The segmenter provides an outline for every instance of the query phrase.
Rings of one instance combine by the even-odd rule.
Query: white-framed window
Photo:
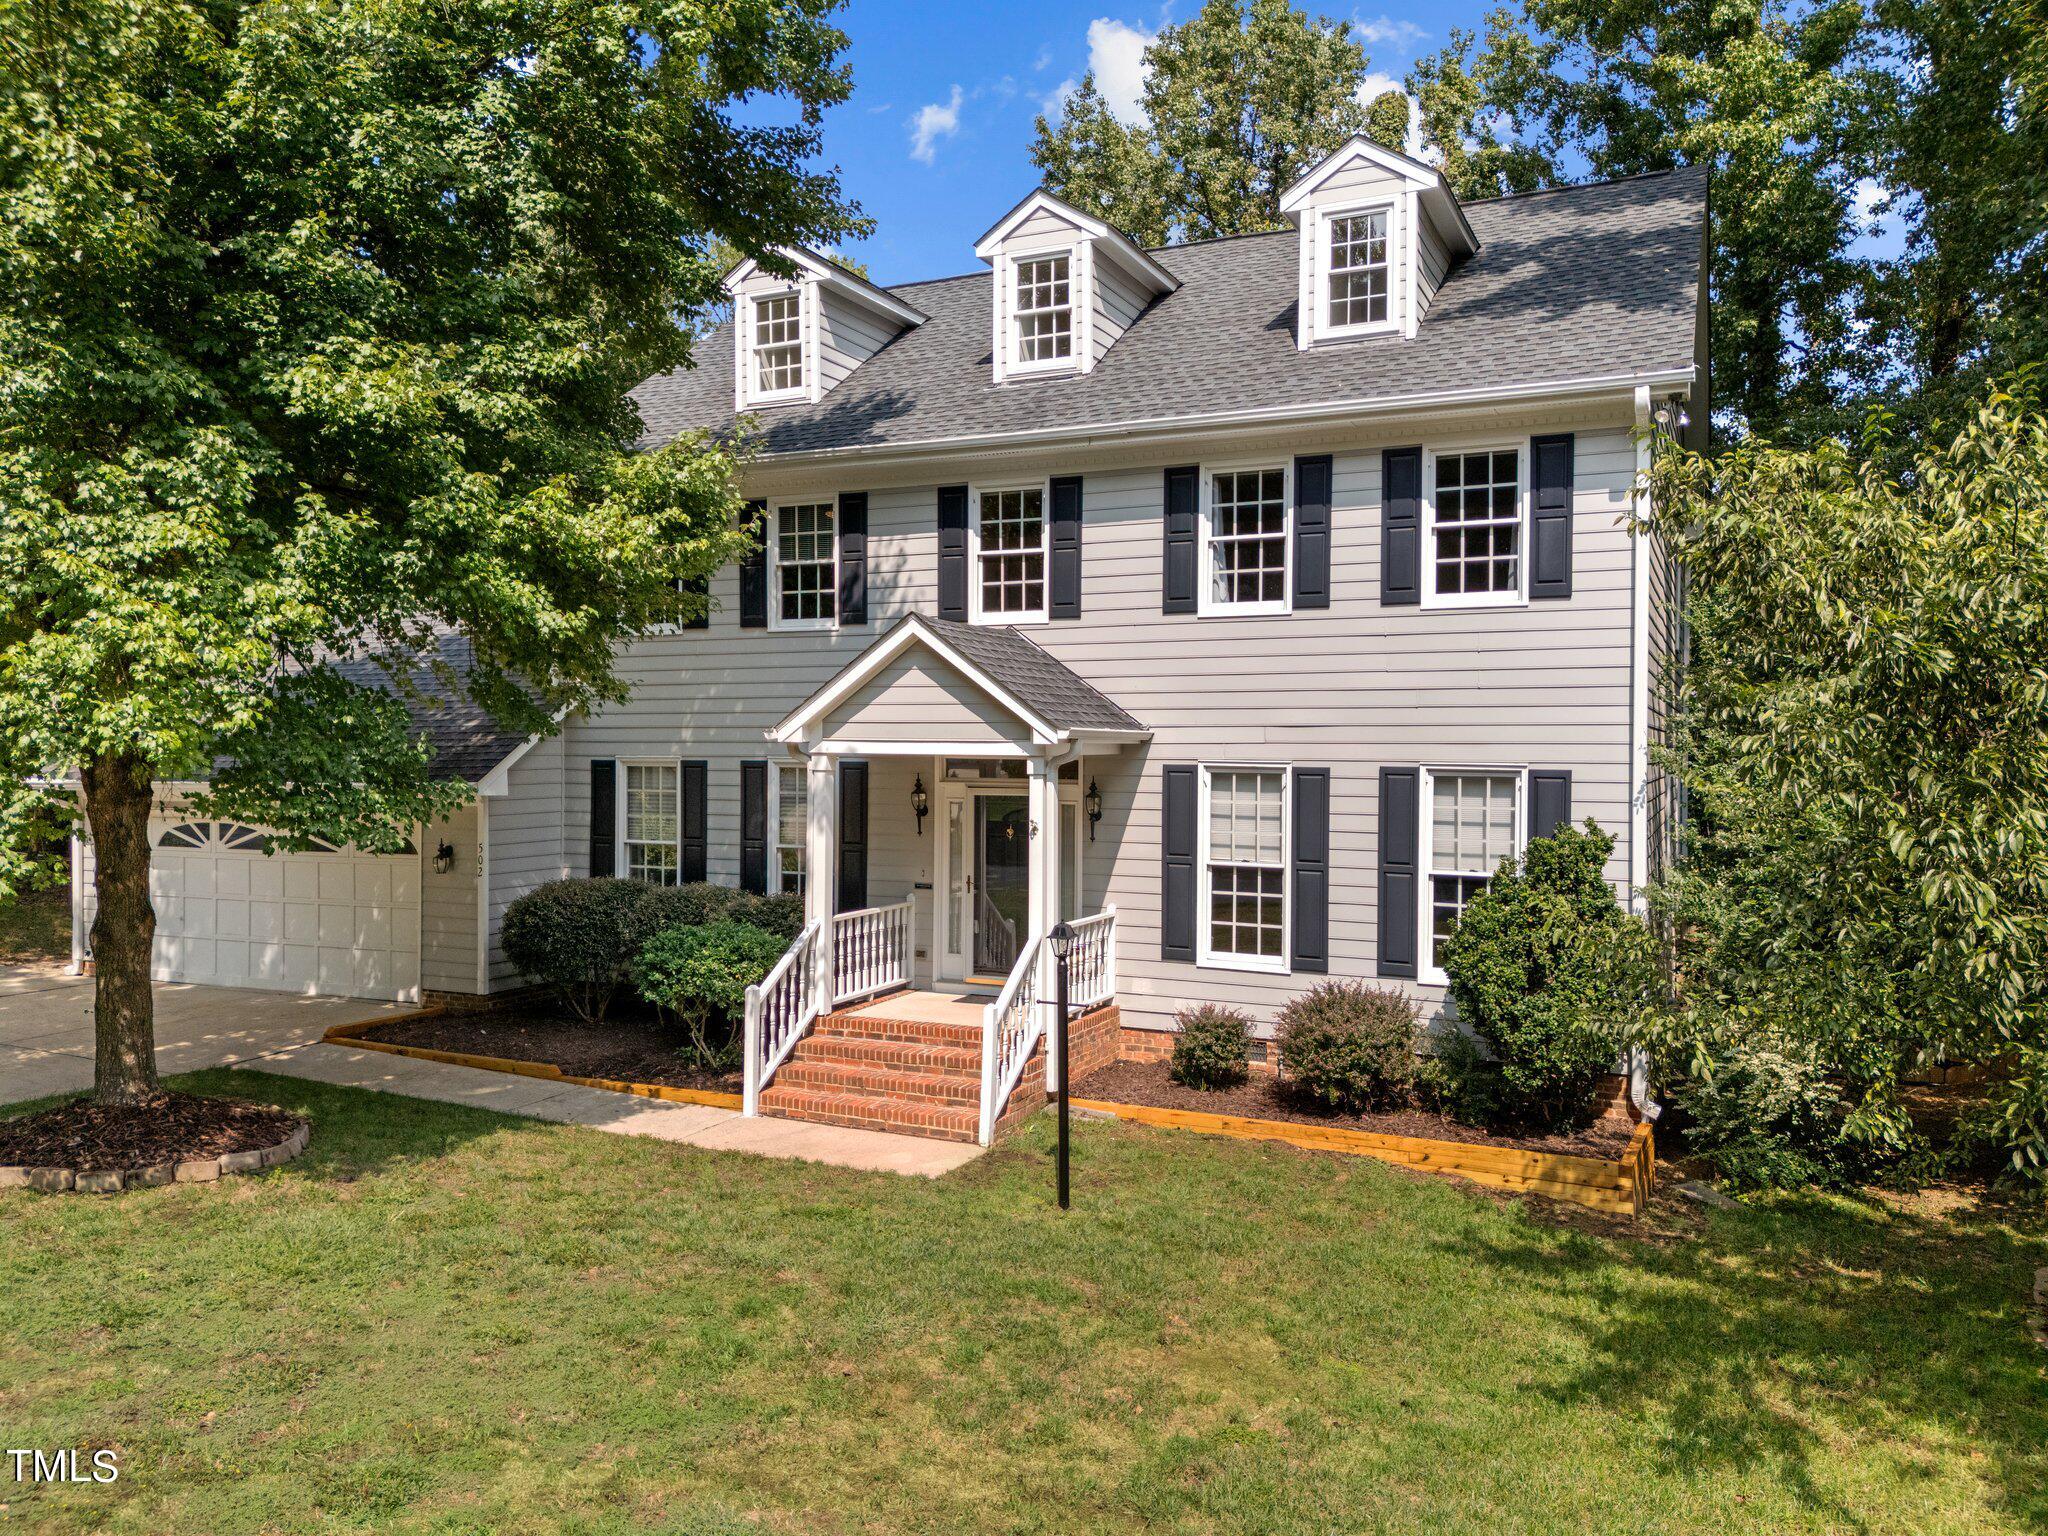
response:
[[[801,395],[806,389],[802,318],[803,303],[801,290],[756,296],[750,301],[750,397],[758,401]]]
[[[1331,214],[1324,220],[1324,328],[1327,334],[1337,335],[1388,327],[1393,321],[1391,209],[1377,208]]]
[[[1423,778],[1421,843],[1423,868],[1421,924],[1425,945],[1422,979],[1440,984],[1447,980],[1440,963],[1440,945],[1455,926],[1469,901],[1483,889],[1504,858],[1520,853],[1524,839],[1524,770],[1516,768],[1425,768]]]
[[[1528,502],[1523,448],[1518,444],[1435,450],[1430,455],[1430,487],[1425,502],[1423,597],[1425,604],[1448,606],[1518,604],[1526,601],[1526,515]]]
[[[770,892],[804,894],[808,843],[808,771],[802,764],[772,763],[774,781],[771,790],[773,844],[769,867]]]
[[[974,555],[973,614],[976,619],[1002,623],[1035,622],[1047,619],[1047,591],[1050,536],[1045,485],[978,489],[974,499]]]
[[[1279,613],[1289,611],[1291,571],[1291,472],[1284,464],[1216,467],[1205,474],[1202,528],[1201,612],[1239,614]]]
[[[1282,973],[1288,969],[1288,769],[1276,766],[1204,765],[1201,775],[1201,822],[1203,830],[1203,906],[1198,954],[1201,964]]]
[[[830,501],[785,503],[774,508],[774,531],[771,543],[771,599],[777,629],[818,629],[831,627],[836,617],[837,569],[836,506]]]
[[[1075,351],[1072,263],[1071,253],[1063,251],[1016,258],[1012,265],[1012,324],[1014,366],[1020,369],[1059,367],[1072,363]]]
[[[680,808],[680,769],[676,763],[628,763],[622,765],[623,781],[620,866],[627,877],[665,886],[677,883],[679,867]]]

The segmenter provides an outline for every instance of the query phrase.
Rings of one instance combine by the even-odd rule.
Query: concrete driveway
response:
[[[254,1060],[316,1039],[330,1026],[412,1011],[412,1005],[187,984],[158,983],[154,989],[158,1071],[167,1074]],[[69,976],[60,966],[0,966],[0,1105],[91,1087],[94,1068],[92,978]]]

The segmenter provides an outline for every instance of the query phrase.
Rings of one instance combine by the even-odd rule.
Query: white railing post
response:
[[[761,987],[757,983],[746,990],[743,1056],[743,1116],[758,1116],[761,1085],[762,1010],[763,1006]]]
[[[995,1112],[997,1038],[1000,1026],[999,1003],[984,1006],[978,1145],[987,1146],[992,1141]]]

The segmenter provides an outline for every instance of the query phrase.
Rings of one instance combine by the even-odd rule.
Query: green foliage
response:
[[[601,1021],[644,935],[646,887],[640,882],[622,879],[571,879],[548,882],[510,902],[502,922],[502,943],[508,959],[527,981],[554,987],[576,1016],[589,1024]]]
[[[1370,66],[1347,21],[1311,16],[1283,0],[1209,0],[1186,22],[1164,28],[1145,52],[1146,77],[1140,122],[1128,126],[1114,117],[1089,75],[1062,106],[1057,123],[1040,116],[1031,155],[1050,190],[1147,245],[1279,228],[1279,195],[1301,172],[1367,126],[1367,111],[1359,99]]]
[[[1503,1120],[1505,1103],[1499,1064],[1484,1052],[1472,1036],[1453,1026],[1435,1039],[1433,1051],[1417,1064],[1417,1097],[1452,1120],[1479,1127],[1493,1126]]]
[[[1702,1040],[1691,1062],[1691,1075],[1673,1082],[1667,1097],[1685,1119],[1684,1150],[1710,1163],[1727,1183],[1738,1189],[1845,1187],[1873,1169],[1872,1148],[1844,1134],[1851,1108],[1815,1039],[1739,1022]]]
[[[698,926],[726,919],[743,922],[781,936],[786,942],[796,937],[803,925],[802,897],[791,893],[765,896],[714,883],[693,883],[671,887],[643,885],[638,918],[640,935],[644,937],[671,926]]]
[[[746,990],[763,979],[788,948],[785,938],[743,922],[721,919],[703,927],[669,927],[647,938],[632,965],[632,979],[640,996],[680,1022],[689,1034],[688,1054],[705,1066],[722,1064],[730,1058],[734,1023],[744,1016]]]
[[[1647,967],[1647,934],[1625,913],[1602,874],[1615,840],[1589,819],[1583,830],[1564,827],[1549,837],[1533,839],[1520,859],[1505,859],[1484,890],[1470,902],[1442,948],[1442,961],[1459,1019],[1490,1047],[1498,1070],[1502,1112],[1512,1120],[1553,1128],[1584,1120],[1596,1080],[1614,1068],[1643,983],[1636,974]]]
[[[1319,1104],[1342,1111],[1359,1112],[1406,1102],[1415,1084],[1418,1014],[1414,1002],[1405,993],[1360,982],[1329,980],[1290,1000],[1278,1016],[1277,1039],[1283,1068],[1290,1090]]]
[[[1215,1004],[1204,1004],[1182,1010],[1176,1018],[1177,1033],[1168,1072],[1174,1082],[1198,1089],[1219,1089],[1237,1086],[1247,1079],[1249,1054],[1253,1037],[1252,1020],[1243,1011]]]
[[[1374,143],[1405,154],[1412,115],[1410,99],[1401,90],[1387,90],[1374,98],[1369,105],[1364,130]]]
[[[1985,1067],[1999,1082],[1981,1125],[2019,1172],[2048,1181],[2048,782],[2048,424],[2030,379],[1990,393],[1949,445],[1912,453],[1902,474],[1880,418],[1862,455],[1830,444],[1803,453],[1746,446],[1713,461],[1673,452],[1660,455],[1652,497],[1656,527],[1688,578],[1693,664],[1685,680],[1671,767],[1684,778],[1698,812],[1689,860],[1658,894],[1678,939],[1688,1005],[1673,1020],[1666,1055],[1704,1050],[1729,1029],[1809,1047],[1847,1106],[1843,1135],[1876,1150],[1910,1146],[1897,1084],[1910,1065],[1934,1060]]]

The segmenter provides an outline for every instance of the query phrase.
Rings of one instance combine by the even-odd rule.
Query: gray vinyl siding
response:
[[[492,799],[487,810],[490,878],[489,927],[489,985],[493,992],[522,984],[520,976],[505,957],[500,940],[504,911],[511,901],[542,884],[571,874],[571,863],[564,835],[564,807],[569,782],[564,771],[569,757],[562,737],[538,741],[510,770],[508,795]],[[578,780],[587,795],[588,767],[582,763]]]
[[[1407,184],[1404,179],[1363,159],[1358,159],[1334,172],[1317,185],[1312,198],[1317,205],[1330,206],[1385,195],[1397,198],[1404,192]]]
[[[1139,286],[1106,258],[1098,246],[1093,263],[1095,275],[1093,361],[1098,361],[1145,310],[1147,300]]]
[[[421,846],[421,977],[424,990],[469,994],[478,992],[478,809],[473,799],[444,821],[426,827]],[[435,871],[432,861],[436,850],[444,840],[454,851],[453,865],[445,874]]]
[[[1628,868],[1631,543],[1620,522],[1635,470],[1627,407],[1618,401],[1605,416],[1545,414],[1488,424],[1488,442],[1563,430],[1576,432],[1575,596],[1521,607],[1456,610],[1379,605],[1379,457],[1384,446],[1469,439],[1473,428],[1436,432],[1413,426],[1335,441],[1327,436],[1214,450],[1172,445],[1135,455],[1048,453],[1031,472],[1084,474],[1083,617],[1025,631],[1152,729],[1149,744],[1087,759],[1082,774],[1100,784],[1105,812],[1085,862],[1084,905],[1119,908],[1120,1000],[1130,1023],[1166,1026],[1180,1007],[1202,998],[1243,1004],[1264,1024],[1310,980],[1167,963],[1159,959],[1159,767],[1172,762],[1269,763],[1331,769],[1331,975],[1372,978],[1376,962],[1378,772],[1383,765],[1547,767],[1573,772],[1573,818],[1594,817],[1618,838],[1609,878],[1624,886]],[[715,576],[710,629],[649,637],[621,659],[632,701],[566,727],[566,844],[580,873],[587,836],[587,764],[592,757],[707,758],[711,879],[737,883],[740,761],[777,755],[762,734],[912,608],[936,612],[936,485],[971,480],[983,466],[965,461],[924,472],[923,483],[890,485],[854,464],[800,487],[785,469],[761,489],[772,496],[870,490],[869,625],[839,633],[740,631],[735,571]],[[1330,609],[1254,619],[1161,613],[1162,467],[1175,463],[1283,462],[1298,452],[1335,452]],[[918,839],[908,808],[909,778],[934,771],[931,759],[873,759],[870,900],[888,902],[930,875],[936,816]],[[921,892],[920,948],[929,951],[931,892]],[[1411,988],[1435,1009],[1441,989]]]
[[[1029,744],[1029,729],[1011,720],[991,698],[951,668],[924,654],[911,654],[895,658],[826,716],[826,730],[849,741],[906,742],[937,738],[989,746]]]
[[[1448,250],[1432,220],[1425,213],[1422,217],[1418,245],[1419,269],[1417,275],[1417,292],[1421,310],[1425,312],[1448,273],[1449,265]]]
[[[892,325],[825,290],[818,293],[819,331],[817,354],[823,393],[829,393],[857,367],[888,343],[894,333]]]

